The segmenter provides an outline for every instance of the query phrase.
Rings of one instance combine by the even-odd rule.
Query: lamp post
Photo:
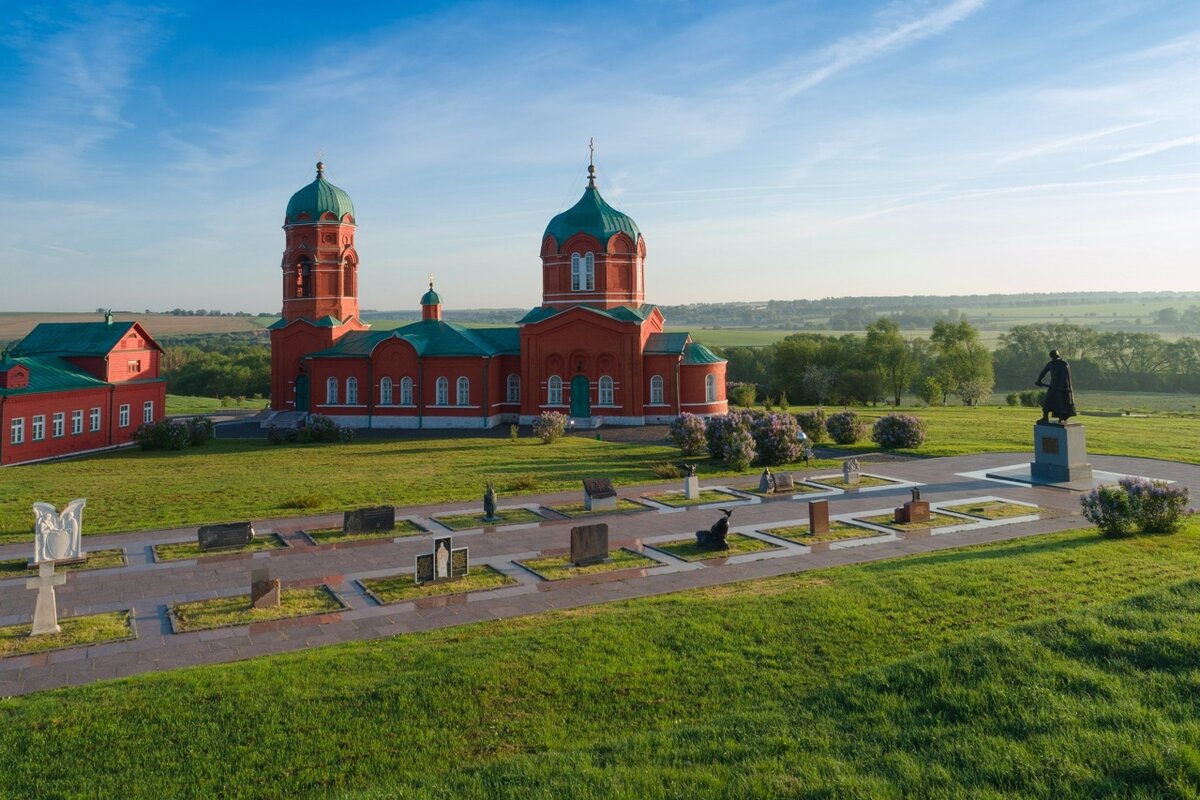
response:
[[[576,422],[573,418],[568,421],[568,435],[573,434]]]

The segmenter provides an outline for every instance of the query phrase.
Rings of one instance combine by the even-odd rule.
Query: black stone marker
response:
[[[571,528],[571,547],[570,560],[576,566],[584,566],[601,562],[607,559],[609,554],[609,545],[608,541],[609,531],[607,524],[602,523],[590,525],[578,526]]]
[[[466,577],[468,573],[469,567],[468,548],[456,548],[451,550],[450,578],[456,579]]]
[[[391,506],[378,506],[358,509],[344,512],[343,527],[343,534],[371,533],[389,531],[395,529],[395,508]]]
[[[602,499],[616,497],[617,493],[610,478],[587,478],[583,480],[584,489],[588,496],[594,499]]]
[[[202,526],[198,531],[198,541],[199,549],[203,552],[215,550],[240,547],[251,543],[254,533],[251,522],[244,522]]]
[[[432,553],[420,554],[416,556],[415,583],[421,584],[435,581],[434,557]]]

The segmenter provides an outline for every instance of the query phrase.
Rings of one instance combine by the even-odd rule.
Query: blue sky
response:
[[[318,153],[357,206],[361,305],[378,309],[414,308],[430,271],[448,307],[532,306],[540,301],[539,239],[550,216],[574,203],[585,185],[588,138],[595,137],[600,190],[609,202],[633,216],[647,239],[647,294],[658,303],[861,295],[1200,288],[1200,3],[965,0],[746,3],[662,1],[602,3],[24,3],[8,10],[0,39],[0,73],[9,78],[0,101],[4,234],[0,239],[0,311],[174,308],[278,311],[283,211],[292,192],[311,180]]]

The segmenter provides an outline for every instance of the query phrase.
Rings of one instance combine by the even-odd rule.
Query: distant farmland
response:
[[[178,316],[163,314],[140,314],[114,313],[114,320],[119,321],[137,320],[142,323],[152,336],[160,336],[186,334],[218,334],[261,330],[277,318],[206,316]],[[80,313],[23,313],[1,312],[0,317],[0,342],[19,340],[28,334],[37,324],[45,322],[90,322],[99,321],[104,317],[96,312]]]

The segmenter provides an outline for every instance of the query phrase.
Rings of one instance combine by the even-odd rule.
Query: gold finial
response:
[[[434,277],[432,272],[430,272],[428,277],[429,281],[429,288],[432,292],[433,289],[434,283]]]
[[[323,161],[318,161],[316,165],[317,177],[322,179],[324,170],[324,165]]]
[[[589,157],[588,180],[588,188],[595,188],[595,176],[594,153],[594,138],[589,137]]]

